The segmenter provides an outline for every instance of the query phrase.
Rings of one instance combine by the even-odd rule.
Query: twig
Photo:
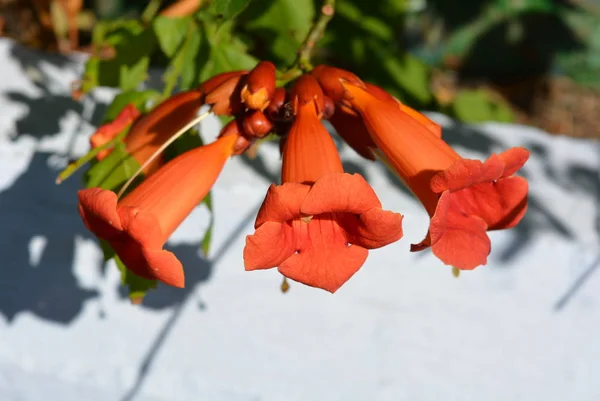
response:
[[[162,0],[150,0],[141,15],[141,19],[145,24],[149,24],[152,20],[160,8],[162,3]]]
[[[284,75],[285,78],[288,73],[291,77],[296,74],[299,75],[312,69],[311,58],[316,44],[322,37],[329,22],[332,18],[335,12],[335,4],[336,0],[324,0],[323,5],[320,10],[320,14],[308,33],[304,41],[301,45],[298,51],[298,55],[293,65]]]

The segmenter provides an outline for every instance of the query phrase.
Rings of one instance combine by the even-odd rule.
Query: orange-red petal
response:
[[[295,253],[296,249],[294,234],[291,223],[289,222],[267,221],[256,229],[255,233],[246,237],[246,243],[243,254],[246,271],[272,268],[278,266]]]
[[[156,216],[134,207],[118,207],[117,198],[113,192],[96,188],[79,191],[79,209],[86,226],[100,238],[107,241],[119,256],[129,270],[141,277],[159,280],[167,284],[178,287],[184,287],[184,273],[180,262],[169,252],[161,249],[165,239],[158,224]]]
[[[123,229],[117,211],[117,197],[115,193],[98,188],[91,188],[78,191],[78,197],[79,199],[78,208],[83,221],[87,228],[101,238],[108,240],[116,236]]]
[[[255,228],[258,228],[268,221],[279,222],[285,222],[291,220],[300,216],[300,210],[303,202],[310,189],[309,185],[302,184],[294,182],[289,182],[278,186],[274,184],[269,187],[264,201],[258,213],[255,223]]]
[[[507,177],[512,175],[516,173],[525,163],[528,160],[530,153],[527,149],[520,147],[513,147],[497,155],[504,161],[505,165],[504,171],[501,177]]]
[[[285,142],[282,165],[282,182],[289,182],[313,183],[322,176],[329,173],[343,173],[343,168],[340,157],[334,142],[327,130],[322,124],[313,104],[309,102],[299,107],[298,113]]]
[[[369,133],[360,116],[346,107],[341,106],[336,108],[334,113],[329,119],[338,134],[349,146],[361,156],[370,160],[377,160],[372,150],[377,147],[370,136]]]
[[[181,92],[169,98],[158,105],[147,114],[136,120],[125,139],[127,150],[140,165],[145,163],[155,152],[162,145],[195,117],[202,104],[202,93],[195,90]],[[159,156],[145,168],[144,172],[148,175],[156,171],[163,163],[163,157]]]
[[[376,249],[390,244],[402,238],[403,234],[402,224],[403,216],[400,214],[378,208],[373,208],[357,216],[347,215],[338,217],[339,222],[347,234],[349,243],[355,244],[363,247],[367,249]]]
[[[492,154],[485,162],[469,159],[459,159],[447,169],[438,173],[432,177],[430,184],[431,190],[436,193],[440,193],[447,190],[452,191],[457,191],[480,183],[493,181],[501,177],[504,170],[505,165],[503,161],[498,155]]]
[[[297,230],[306,230],[307,239],[300,246],[297,252],[283,262],[278,269],[284,276],[310,286],[320,288],[333,293],[338,289],[356,273],[364,263],[368,255],[368,250],[360,246],[354,245],[348,245],[343,229],[330,216],[316,216],[308,223],[301,221],[297,223],[303,226]]]
[[[337,173],[325,175],[315,182],[306,196],[300,210],[303,214],[310,215],[315,215],[328,212],[346,212],[354,214],[361,214],[373,208],[381,208],[381,204],[377,196],[372,188],[360,174]]]
[[[490,240],[486,232],[487,228],[486,222],[478,216],[461,212],[461,206],[451,192],[444,192],[440,198],[436,211],[431,220],[429,234],[433,253],[444,263],[462,270],[471,270],[478,266],[486,264],[491,248]]]

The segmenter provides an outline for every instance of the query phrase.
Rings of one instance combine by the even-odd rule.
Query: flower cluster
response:
[[[408,107],[377,86],[364,82],[351,72],[327,66],[320,66],[298,78],[286,87],[276,87],[276,70],[272,63],[263,61],[250,71],[229,72],[215,76],[194,89],[176,94],[143,116],[132,106],[127,106],[113,122],[99,128],[90,140],[93,147],[111,141],[127,124],[134,123],[124,141],[128,151],[141,165],[169,138],[193,119],[202,105],[209,105],[213,114],[234,116],[213,143],[185,152],[167,163],[157,157],[144,171],[146,179],[120,200],[114,192],[95,188],[79,191],[79,209],[86,226],[98,236],[108,242],[130,270],[141,277],[155,279],[177,287],[184,287],[184,270],[176,256],[162,248],[168,237],[210,190],[228,158],[246,151],[254,141],[272,132],[280,136],[282,159],[281,185],[270,185],[255,222],[255,232],[247,237],[243,257],[246,270],[277,268],[284,276],[307,285],[334,292],[362,267],[370,250],[393,243],[402,237],[402,214],[384,210],[374,191],[361,175],[345,173],[336,146],[321,120],[329,120],[341,137],[361,156],[370,160],[380,159],[395,172],[422,203],[430,216],[430,225],[424,240],[411,246],[411,252],[430,248],[443,263],[468,271],[486,263],[491,247],[487,231],[512,227],[520,221],[527,208],[527,180],[514,175],[530,154],[524,148],[512,148],[483,162],[462,158],[442,138],[441,127],[422,114]]]

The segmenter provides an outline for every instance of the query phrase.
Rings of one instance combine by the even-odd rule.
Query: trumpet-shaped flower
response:
[[[232,153],[233,146],[237,138],[233,134],[219,139],[211,144],[193,149],[180,155],[163,166],[154,174],[145,180],[122,199],[118,201],[116,193],[98,188],[92,188],[79,191],[79,210],[86,227],[100,238],[109,242],[111,246],[129,269],[138,276],[150,279],[156,279],[173,286],[184,287],[184,274],[182,265],[173,253],[162,249],[167,239],[186,217],[202,200],[208,193],[216,180],[224,164]]]
[[[429,232],[424,241],[412,246],[411,250],[416,251],[431,247],[435,255],[445,263],[461,269],[471,269],[486,263],[491,247],[486,231],[512,227],[520,221],[526,211],[528,186],[526,179],[513,175],[528,160],[529,152],[522,148],[512,148],[498,155],[493,155],[485,162],[463,159],[437,135],[432,135],[432,130],[400,107],[377,97],[364,88],[344,81],[345,100],[360,114],[367,129],[388,165],[393,169],[421,201],[431,217]]]
[[[292,98],[296,119],[291,127],[283,150],[282,185],[270,187],[255,222],[256,233],[247,237],[244,258],[246,270],[266,269],[276,267],[284,276],[307,285],[334,292],[359,270],[368,256],[368,250],[384,246],[402,237],[402,215],[382,210],[380,202],[375,193],[362,176],[345,174],[335,144],[320,120],[323,110],[323,95],[314,78],[303,75],[296,84],[292,93]]]

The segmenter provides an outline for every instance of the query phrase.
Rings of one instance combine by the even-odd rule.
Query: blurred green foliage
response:
[[[336,13],[314,55],[314,64],[327,63],[351,70],[364,79],[382,86],[408,104],[419,109],[442,110],[468,122],[500,119],[494,110],[500,107],[502,120],[508,119],[507,104],[492,105],[503,100],[478,97],[488,105],[472,115],[454,112],[464,108],[453,104],[441,104],[431,84],[433,70],[455,69],[461,79],[482,79],[502,84],[542,74],[563,73],[583,84],[597,85],[600,79],[600,4],[593,0],[466,0],[458,4],[441,0],[337,0]],[[319,12],[321,0],[207,0],[195,14],[176,19],[150,15],[139,7],[145,2],[138,2],[138,14],[147,18],[125,18],[99,21],[92,37],[96,49],[111,48],[116,52],[116,57],[93,56],[87,66],[82,88],[84,92],[96,86],[110,86],[129,91],[142,87],[150,65],[165,66],[163,97],[178,89],[187,89],[220,72],[252,67],[258,59],[272,60],[283,72],[294,62],[298,49]],[[453,100],[462,102],[471,95],[457,93]],[[126,9],[124,4],[114,9]],[[127,15],[133,15],[129,6]]]

